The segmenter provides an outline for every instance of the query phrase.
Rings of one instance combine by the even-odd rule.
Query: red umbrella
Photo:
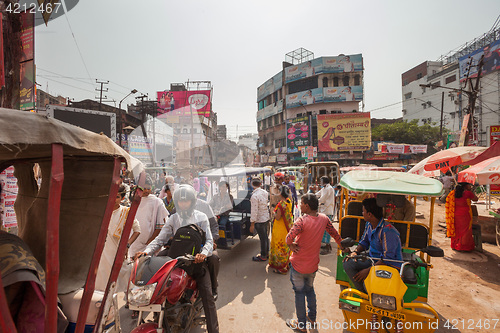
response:
[[[424,167],[424,170],[428,171],[437,170],[441,170],[445,172],[447,170],[454,166],[459,165],[474,159],[480,154],[487,149],[487,147],[466,146],[460,147],[452,148],[440,151],[430,156],[427,162]]]
[[[458,182],[465,182],[473,184],[477,181],[481,185],[496,184],[500,184],[500,156],[496,156],[479,163],[465,170],[461,171],[458,175]]]

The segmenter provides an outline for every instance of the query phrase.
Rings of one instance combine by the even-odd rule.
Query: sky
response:
[[[70,11],[45,25],[38,25],[35,30],[35,61],[37,68],[37,83],[51,94],[72,98],[76,101],[98,97],[96,80],[109,81],[107,95],[110,105],[117,105],[133,88],[155,100],[157,91],[169,89],[171,83],[183,83],[187,81],[211,81],[213,88],[213,109],[218,115],[218,124],[226,124],[230,138],[247,133],[256,133],[257,87],[281,70],[286,53],[302,47],[313,52],[315,57],[362,53],[364,63],[364,111],[372,111],[372,118],[397,118],[402,116],[401,74],[427,60],[433,61],[490,30],[500,13],[500,0],[479,0],[474,2],[459,0],[380,1],[374,0],[342,1],[326,0],[266,0],[239,1],[229,0],[185,0],[181,1],[153,0],[142,1],[120,0],[82,0]],[[122,107],[135,101],[133,95],[124,100]]]

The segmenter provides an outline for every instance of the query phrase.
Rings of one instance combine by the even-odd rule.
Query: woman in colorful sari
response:
[[[478,200],[477,196],[473,193],[471,184],[465,183],[459,183],[453,191],[451,191],[447,197],[445,206],[446,212],[447,237],[451,237],[451,248],[458,251],[474,251],[475,245],[472,233],[472,219],[471,200],[476,201]]]
[[[292,208],[292,203],[289,197],[290,193],[288,186],[281,186],[280,200],[274,210],[274,220],[272,230],[270,249],[269,266],[274,269],[273,272],[281,274],[286,274],[289,269],[289,262],[290,250],[285,241],[286,236],[293,225]]]

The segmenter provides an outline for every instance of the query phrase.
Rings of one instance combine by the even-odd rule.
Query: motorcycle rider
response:
[[[145,252],[139,252],[135,254],[134,259],[144,255],[151,255],[155,253],[173,237],[179,228],[190,224],[195,224],[205,231],[206,235],[206,241],[200,253],[196,254],[195,259],[195,263],[204,263],[206,258],[212,255],[213,247],[213,239],[207,215],[195,209],[197,201],[196,192],[192,186],[188,185],[181,185],[174,193],[173,197],[176,208],[176,213],[170,216],[157,237],[146,247]],[[207,321],[207,329],[209,333],[215,332],[219,332],[219,328],[216,307],[214,298],[212,294],[212,286],[209,272],[207,266],[204,264],[202,266],[201,273],[194,276],[202,299],[204,310]]]

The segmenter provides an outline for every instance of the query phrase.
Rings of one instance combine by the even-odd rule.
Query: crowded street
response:
[[[241,332],[286,333],[385,333],[500,332],[500,0],[422,0],[415,2],[392,0],[344,2],[325,0],[184,1],[0,0],[0,333],[237,333]]]

